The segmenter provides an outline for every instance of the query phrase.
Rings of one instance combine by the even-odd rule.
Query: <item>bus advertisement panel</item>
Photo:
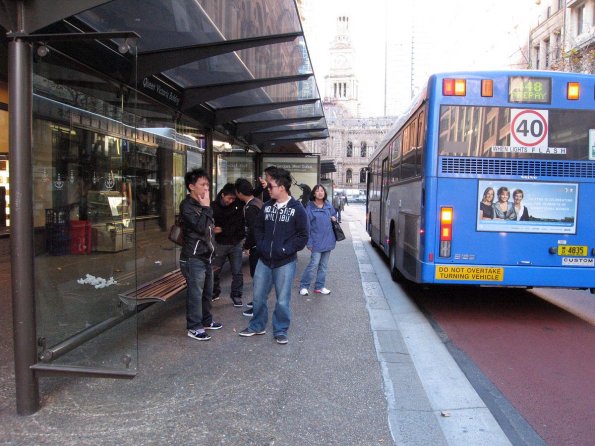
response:
[[[578,191],[579,187],[577,183],[563,183],[478,180],[478,198],[477,231],[539,233],[566,234],[576,234]],[[486,197],[492,197],[492,205],[486,209]]]

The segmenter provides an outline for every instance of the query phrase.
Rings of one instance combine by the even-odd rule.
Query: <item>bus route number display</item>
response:
[[[520,103],[551,104],[551,78],[533,77],[514,76],[509,78],[509,102]]]

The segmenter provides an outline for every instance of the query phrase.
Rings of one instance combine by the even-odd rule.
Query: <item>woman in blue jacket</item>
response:
[[[325,287],[326,274],[331,251],[335,248],[336,241],[332,226],[331,220],[336,220],[336,211],[327,198],[327,192],[323,185],[317,184],[312,190],[306,208],[306,213],[310,224],[309,237],[307,244],[307,248],[311,251],[311,256],[310,261],[303,273],[300,282],[300,294],[304,296],[309,294],[308,289],[315,273],[316,276],[314,288],[314,293],[321,294],[330,294],[331,291]]]

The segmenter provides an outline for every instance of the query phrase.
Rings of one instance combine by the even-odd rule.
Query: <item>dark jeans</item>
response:
[[[335,208],[337,215],[336,217],[338,222],[341,222],[341,209],[337,208]]]
[[[249,251],[249,259],[250,275],[253,279],[256,267],[256,266],[258,262],[259,256],[257,252],[256,248],[251,248]]]
[[[213,276],[211,266],[208,262],[201,259],[191,258],[186,260],[180,260],[180,268],[187,284],[186,309],[187,329],[197,330],[209,325],[212,323],[211,305],[212,296]]]
[[[241,242],[235,245],[217,245],[212,265],[214,274],[213,289],[213,296],[219,296],[221,292],[220,281],[220,272],[226,260],[229,260],[231,269],[232,276],[231,291],[230,295],[232,299],[241,299],[243,290],[242,257],[242,244]]]

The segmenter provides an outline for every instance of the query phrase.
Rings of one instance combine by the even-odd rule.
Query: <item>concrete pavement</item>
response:
[[[287,346],[274,343],[269,323],[267,335],[243,339],[236,334],[249,322],[226,296],[214,303],[214,313],[225,328],[211,333],[213,340],[202,343],[186,337],[183,295],[166,304],[156,304],[139,314],[139,372],[132,381],[73,378],[41,378],[42,410],[28,418],[15,415],[10,311],[9,268],[0,265],[0,298],[5,310],[0,317],[2,328],[0,382],[0,445],[192,444],[235,445],[374,445],[378,444],[425,445],[509,444],[508,440],[420,312],[407,299],[405,294],[390,279],[386,267],[374,254],[366,240],[365,232],[349,205],[342,222],[349,239],[339,243],[331,258],[326,286],[333,291],[329,296],[312,295],[303,297],[298,294],[297,276],[292,301],[292,322]],[[308,252],[299,255],[298,277],[307,264]],[[246,279],[244,302],[251,300],[251,280]],[[223,281],[223,297],[229,290],[229,279]]]

